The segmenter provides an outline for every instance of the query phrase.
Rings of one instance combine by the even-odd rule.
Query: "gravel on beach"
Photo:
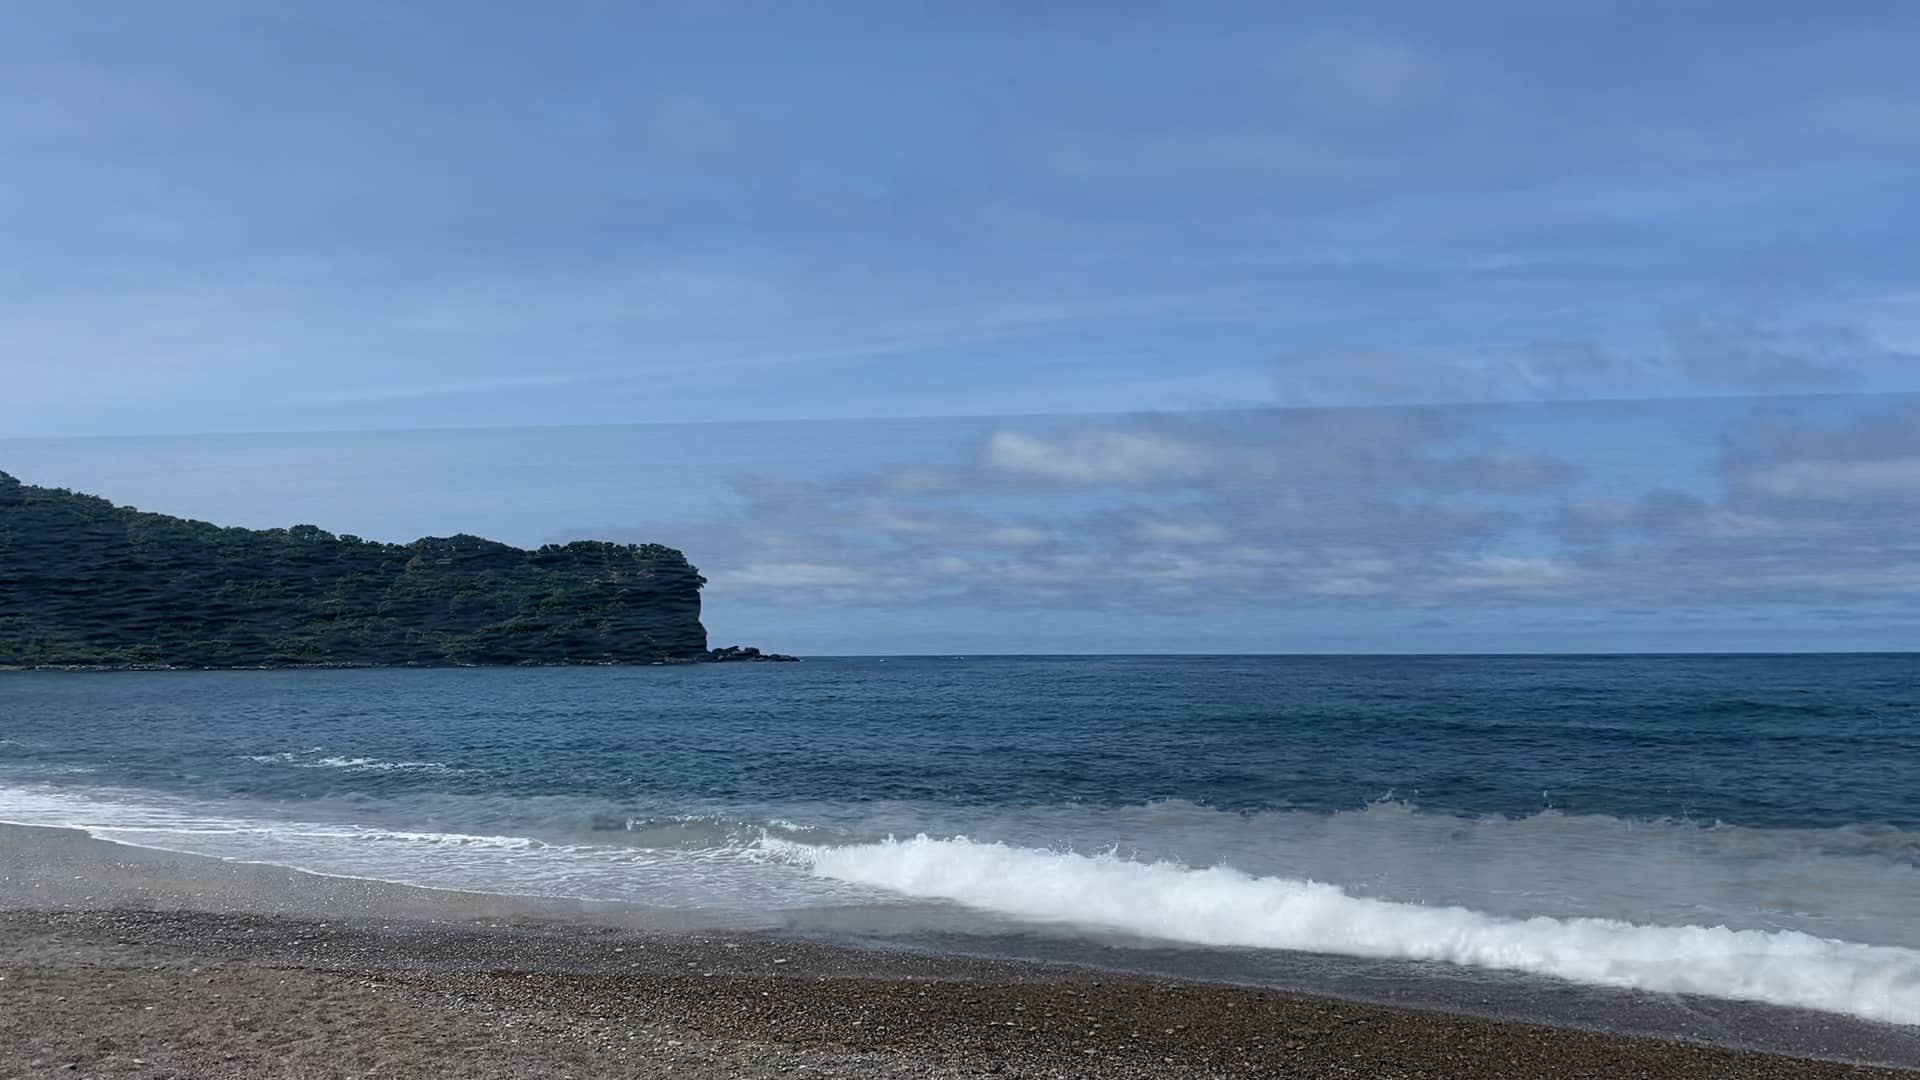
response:
[[[120,849],[60,830],[0,829],[0,1077],[310,1078],[357,1077],[844,1077],[993,1077],[1608,1078],[1675,1080],[1911,1077],[1920,1074],[1210,984],[1110,974],[1065,966],[850,949],[777,937],[625,923],[614,913],[567,917],[502,898],[473,897]]]

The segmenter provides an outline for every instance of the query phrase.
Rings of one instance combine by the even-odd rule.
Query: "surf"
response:
[[[1920,950],[1836,941],[1797,931],[1736,930],[1723,926],[1649,925],[1604,918],[1502,917],[1455,906],[1441,907],[1355,896],[1340,886],[1308,880],[1252,875],[1224,866],[1193,868],[1169,861],[1141,862],[1110,853],[1090,855],[924,836],[839,847],[801,844],[769,837],[760,844],[769,857],[805,867],[816,876],[918,898],[943,900],[1030,922],[1096,927],[1165,941],[1216,947],[1247,947],[1427,961],[1542,975],[1585,984],[1654,992],[1703,995],[1838,1013],[1895,1024],[1920,1025]]]

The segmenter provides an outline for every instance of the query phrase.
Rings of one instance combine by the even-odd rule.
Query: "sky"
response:
[[[468,530],[527,544],[589,535],[673,542],[705,569],[715,634],[791,651],[1500,651],[1512,649],[1911,648],[1920,636],[1920,222],[1919,8],[1901,3],[1207,5],[1046,3],[914,4],[58,3],[10,0],[0,67],[0,469],[155,509],[257,526],[308,522],[385,539]]]

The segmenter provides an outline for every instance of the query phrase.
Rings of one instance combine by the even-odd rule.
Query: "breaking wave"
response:
[[[732,926],[779,926],[787,911],[891,912],[874,924],[909,933],[929,919],[998,933],[1019,922],[1071,937],[1090,930],[1200,946],[1288,950],[1453,964],[1546,976],[1592,985],[1741,999],[1920,1026],[1920,961],[1910,903],[1920,876],[1913,833],[1882,826],[1787,830],[1545,814],[1522,819],[1459,819],[1386,802],[1332,816],[1297,812],[1227,813],[1194,805],[999,807],[960,817],[929,805],[797,805],[781,811],[643,808],[543,797],[437,795],[385,800],[316,800],[296,805],[191,799],[157,792],[37,783],[0,787],[0,821],[78,828],[122,844],[442,888],[623,903],[700,913]],[[435,764],[330,757],[318,749],[266,763],[340,769]]]
[[[1601,986],[1716,996],[1833,1012],[1900,1024],[1920,1024],[1920,950],[1848,943],[1794,931],[1733,930],[1722,926],[1660,926],[1598,918],[1500,917],[1468,909],[1357,897],[1336,885],[1279,877],[1258,877],[1225,867],[1195,869],[1171,862],[1140,862],[1113,854],[1087,855],[926,836],[833,848],[768,838],[761,846],[771,858],[807,867],[816,876],[915,897],[944,900],[1019,919],[1094,926],[1172,941],[1429,961],[1538,974]]]

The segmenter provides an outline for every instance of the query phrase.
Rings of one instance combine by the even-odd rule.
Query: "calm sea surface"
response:
[[[0,675],[0,820],[77,826],[120,842],[431,885],[610,900],[699,912],[724,923],[775,928],[834,912],[839,925],[916,926],[1421,960],[1658,991],[1681,990],[1920,1024],[1920,658],[1909,656],[1537,658],[837,658],[781,666]]]

